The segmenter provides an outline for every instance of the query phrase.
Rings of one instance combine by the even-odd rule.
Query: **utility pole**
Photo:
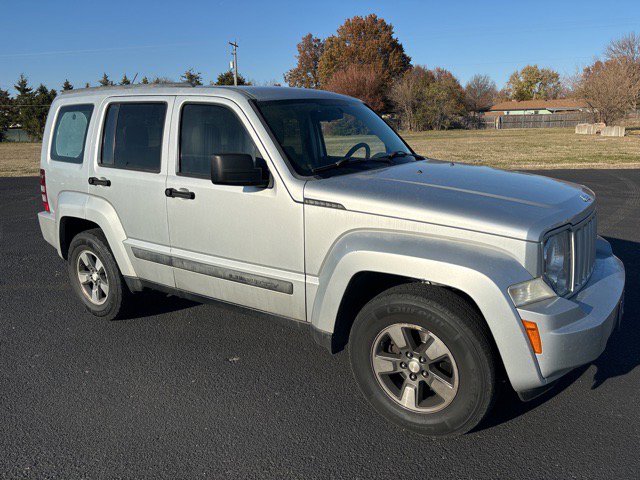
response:
[[[238,47],[237,42],[229,42],[233,49],[232,56],[233,54],[233,65],[234,81],[234,85],[237,86],[238,82],[238,78],[237,57],[237,49]]]

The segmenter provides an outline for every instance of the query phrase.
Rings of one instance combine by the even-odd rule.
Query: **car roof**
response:
[[[315,99],[335,99],[355,101],[359,100],[343,95],[323,90],[287,87],[237,86],[202,86],[194,87],[184,83],[175,84],[145,84],[93,87],[64,91],[60,93],[64,98],[97,96],[104,97],[117,96],[152,95],[178,95],[221,96],[229,98],[235,98],[239,97],[261,101]]]

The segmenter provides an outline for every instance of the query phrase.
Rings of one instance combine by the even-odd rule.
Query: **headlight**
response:
[[[569,230],[565,230],[548,238],[545,242],[543,248],[543,274],[545,279],[559,296],[563,296],[569,292],[571,288],[571,239]]]
[[[556,293],[552,289],[542,278],[538,277],[531,280],[510,286],[508,292],[514,304],[518,308],[533,303],[547,299],[556,297]]]

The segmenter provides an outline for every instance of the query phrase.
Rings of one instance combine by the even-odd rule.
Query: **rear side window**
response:
[[[163,132],[167,107],[166,103],[114,103],[108,107],[103,135],[100,163],[104,166],[126,169],[156,172],[160,172]]]
[[[57,119],[53,134],[50,153],[52,160],[71,163],[81,164],[83,161],[86,138],[93,109],[93,105],[71,105],[61,107],[58,113]]]
[[[227,153],[243,153],[251,155],[255,164],[258,151],[249,134],[237,116],[230,110],[225,107],[215,105],[195,104],[187,104],[183,107],[180,130],[180,152],[179,173],[189,176],[210,177],[210,160],[212,155]]]

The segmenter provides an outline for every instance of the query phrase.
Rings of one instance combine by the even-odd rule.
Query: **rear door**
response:
[[[165,185],[167,176],[169,139],[171,127],[171,114],[175,96],[128,96],[109,98],[101,105],[99,115],[101,121],[95,160],[88,181],[90,194],[103,198],[113,206],[117,215],[113,220],[121,222],[126,234],[125,245],[137,274],[140,278],[171,287],[175,285],[172,269],[169,265],[155,260],[169,254],[170,247],[166,207]]]

